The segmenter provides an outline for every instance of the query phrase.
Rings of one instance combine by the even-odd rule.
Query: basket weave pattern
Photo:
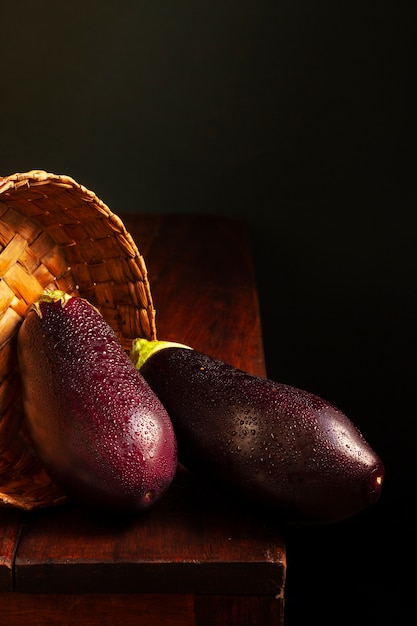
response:
[[[0,178],[0,502],[29,510],[65,501],[65,496],[46,473],[33,452],[25,430],[22,407],[16,345],[16,335],[28,307],[45,289],[60,289],[71,295],[80,295],[96,306],[117,335],[126,351],[130,348],[131,340],[137,337],[156,339],[155,314],[145,262],[120,218],[92,192],[68,176],[51,174],[42,170],[34,170]]]

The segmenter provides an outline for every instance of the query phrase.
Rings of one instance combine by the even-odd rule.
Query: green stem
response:
[[[130,359],[138,370],[140,370],[144,363],[151,355],[160,350],[172,347],[189,349],[193,349],[191,347],[177,342],[154,340],[149,340],[142,338],[138,338],[133,341],[130,353]]]
[[[71,296],[65,292],[61,290],[45,290],[44,293],[39,296],[36,301],[31,304],[28,311],[33,309],[41,319],[42,315],[40,305],[41,302],[46,302],[50,303],[61,302],[61,306],[64,307],[67,302],[71,299]]]

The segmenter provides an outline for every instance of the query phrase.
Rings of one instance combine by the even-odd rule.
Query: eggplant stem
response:
[[[130,359],[138,370],[140,370],[144,363],[148,360],[151,355],[160,350],[172,347],[179,348],[194,349],[187,345],[175,342],[159,340],[148,340],[144,338],[138,338],[133,340],[130,352]]]

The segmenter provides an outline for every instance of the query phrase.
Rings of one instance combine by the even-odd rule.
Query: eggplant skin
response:
[[[27,428],[35,451],[47,471],[71,498],[89,506],[131,512],[146,510],[157,502],[169,487],[177,468],[177,445],[173,427],[165,408],[133,365],[112,329],[97,310],[84,299],[73,297],[66,301],[40,301],[26,314],[18,333],[18,355],[22,384],[22,394]]]
[[[308,392],[264,378],[257,377],[207,355],[188,348],[168,347],[152,353],[139,370],[167,409],[177,436],[179,460],[185,467],[258,507],[277,512],[282,521],[291,524],[316,524],[337,522],[353,516],[377,501],[380,495],[384,476],[384,467],[381,460],[347,416],[327,401]]]

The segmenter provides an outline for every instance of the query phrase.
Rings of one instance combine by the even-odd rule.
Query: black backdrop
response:
[[[251,227],[259,288],[268,376],[312,391],[334,402],[352,418],[384,460],[388,474],[380,504],[354,519],[325,529],[289,531],[287,626],[313,621],[323,624],[405,624],[412,599],[404,568],[414,546],[411,535],[416,488],[415,400],[416,354],[415,149],[411,136],[411,87],[414,76],[410,47],[416,21],[402,1],[275,0],[256,2],[245,0],[202,1],[78,0],[69,3],[17,0],[1,7],[0,20],[0,175],[38,168],[69,175],[93,190],[116,212],[194,212],[217,213],[245,218]]]

